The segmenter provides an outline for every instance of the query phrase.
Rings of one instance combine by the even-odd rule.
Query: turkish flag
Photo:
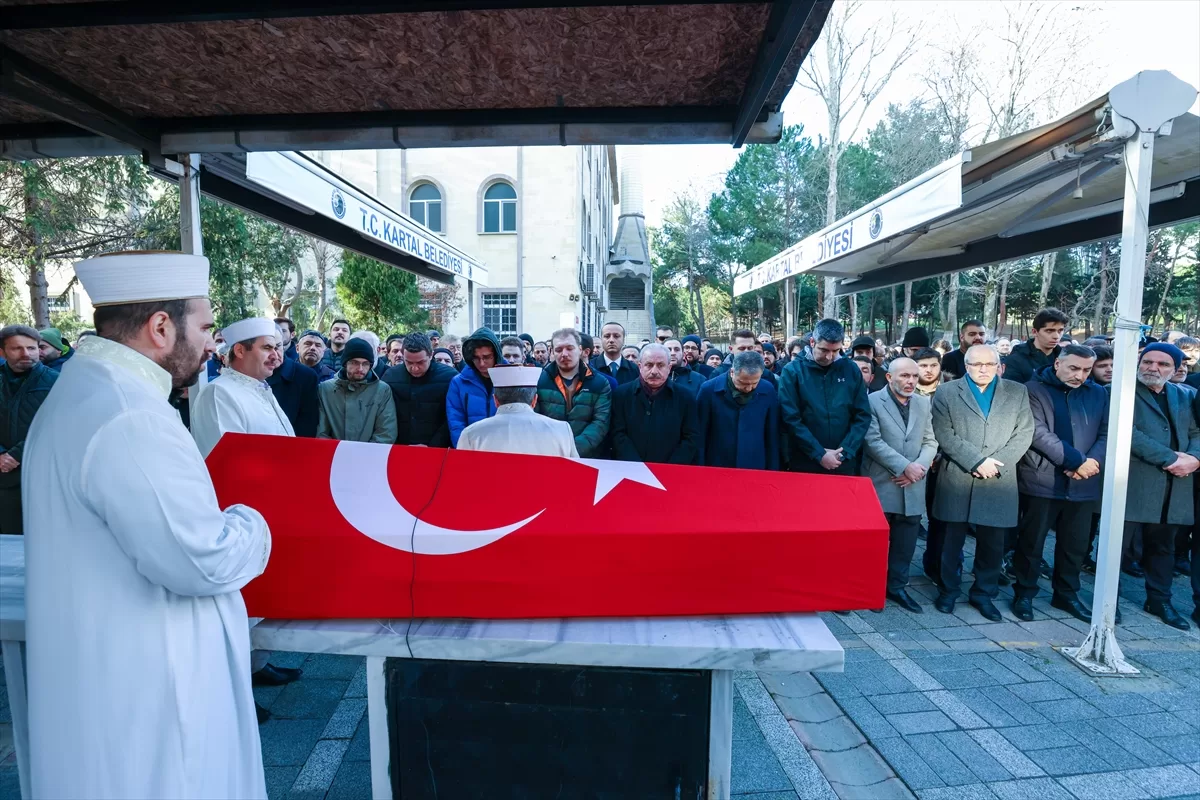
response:
[[[889,531],[870,480],[861,478],[490,453],[227,433],[207,459],[221,507],[243,502],[264,514],[274,539],[267,571],[243,590],[250,615],[272,618],[360,618],[425,617],[507,618],[737,614],[879,608],[883,606]],[[281,466],[293,477],[285,490],[277,483]]]

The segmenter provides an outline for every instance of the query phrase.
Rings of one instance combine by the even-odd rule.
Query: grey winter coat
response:
[[[1174,477],[1162,469],[1177,460],[1176,449],[1200,458],[1200,429],[1192,412],[1190,397],[1177,384],[1169,383],[1162,389],[1168,393],[1168,405],[1173,423],[1164,417],[1152,391],[1139,383],[1136,388],[1134,403],[1134,416],[1125,519],[1131,522],[1191,525],[1194,517],[1193,484],[1195,473],[1184,478]],[[1171,424],[1177,436],[1177,448],[1171,448]],[[1170,488],[1169,506],[1164,521],[1164,505],[1167,501],[1168,484]]]
[[[927,481],[933,480],[933,475],[928,472],[938,451],[938,444],[932,429],[932,405],[928,398],[915,394],[909,399],[909,418],[906,426],[900,411],[887,388],[868,395],[872,418],[864,440],[864,459],[863,474],[872,480],[884,512],[913,516],[924,515]],[[906,467],[914,461],[927,469],[926,478],[907,487],[899,487],[891,480],[901,475]]]
[[[317,385],[320,415],[317,437],[349,441],[394,444],[397,436],[397,423],[394,399],[390,387],[381,381],[373,372],[369,372],[366,381],[349,381],[343,369],[336,379]]]
[[[1018,521],[1017,464],[1029,448],[1033,438],[1034,426],[1025,385],[998,378],[989,414],[985,417],[968,384],[969,377],[941,385],[934,396],[932,413],[934,434],[943,454],[942,464],[938,474],[932,516],[946,522],[963,522],[998,527],[1015,527]],[[974,477],[973,472],[988,456],[1003,463],[998,477],[984,480]]]

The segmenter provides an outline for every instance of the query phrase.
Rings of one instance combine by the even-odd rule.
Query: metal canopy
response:
[[[1129,135],[1105,95],[1052,123],[968,150],[847,216],[738,278],[743,293],[798,273],[837,277],[837,294],[847,294],[1029,256],[1118,236],[1122,229],[1122,201],[1126,177],[1122,152]],[[1187,113],[1175,118],[1169,135],[1160,135],[1153,151],[1149,221],[1151,229],[1200,217],[1200,117]]]
[[[827,17],[832,0],[779,0],[768,2],[634,0],[630,3],[451,0],[444,2],[290,3],[277,0],[148,2],[135,0],[60,3],[37,0],[0,7],[0,155],[14,159],[140,153],[157,165],[165,154],[451,146],[748,142],[777,142],[783,125],[779,108]]]
[[[482,263],[447,242],[443,237],[387,205],[301,153],[253,153],[228,155],[208,155],[201,160],[200,183],[201,193],[295,230],[443,284],[452,283],[455,277],[487,286],[488,270]]]

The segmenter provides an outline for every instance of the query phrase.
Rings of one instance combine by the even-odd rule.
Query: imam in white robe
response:
[[[267,797],[251,680],[248,616],[239,590],[266,568],[271,542],[266,520],[249,506],[219,508],[209,474],[192,439],[169,402],[170,374],[134,350],[97,336],[83,339],[30,428],[23,464],[27,575],[27,659],[32,797],[41,798],[263,798]]]
[[[206,458],[224,433],[231,432],[272,435],[294,436],[293,427],[267,384],[245,375],[231,368],[225,368],[220,375],[199,393],[190,406],[190,422],[192,435],[202,456]]]
[[[522,403],[512,403],[499,406],[495,416],[475,422],[465,428],[460,436],[457,449],[522,454],[543,455],[579,458],[570,424],[536,413],[532,406]]]

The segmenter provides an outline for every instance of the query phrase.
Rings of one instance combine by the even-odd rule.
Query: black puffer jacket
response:
[[[863,441],[870,424],[871,412],[867,397],[867,388],[857,363],[843,356],[825,368],[806,356],[789,362],[779,379],[779,397],[782,415],[782,428],[785,432],[793,471],[829,474],[819,463],[825,449],[843,448],[843,464],[833,474],[858,475]]]
[[[60,373],[36,362],[29,372],[19,377],[6,363],[0,366],[0,454],[7,454],[19,462],[24,461],[24,446],[26,435],[38,410],[58,378]],[[0,480],[8,479],[0,485],[19,485],[19,469],[0,475]]]
[[[434,361],[421,378],[413,378],[403,363],[388,369],[381,380],[391,388],[396,408],[397,428],[398,433],[396,443],[402,445],[425,445],[433,447],[450,447],[450,436],[446,413],[446,395],[452,380],[459,374],[454,368]]]
[[[1014,345],[1009,355],[1004,358],[1005,371],[1002,378],[1024,384],[1032,380],[1035,374],[1045,367],[1053,364],[1061,351],[1061,347],[1057,345],[1049,355],[1043,353],[1034,346],[1033,338]]]

